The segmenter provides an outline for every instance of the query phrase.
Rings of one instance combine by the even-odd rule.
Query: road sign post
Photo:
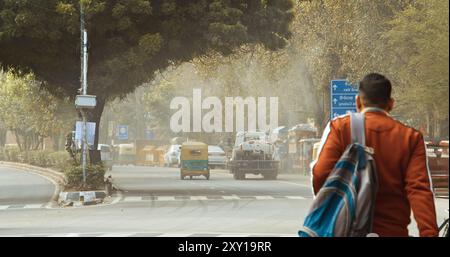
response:
[[[341,115],[343,115],[349,112],[357,112],[356,105],[356,97],[358,90],[356,86],[352,85],[346,80],[331,80],[330,87],[330,105],[331,109],[330,112],[330,118],[332,119]]]
[[[128,125],[118,125],[117,136],[119,140],[128,140]]]

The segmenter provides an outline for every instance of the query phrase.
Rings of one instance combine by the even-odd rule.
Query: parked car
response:
[[[179,166],[180,162],[180,149],[181,145],[177,144],[170,146],[164,156],[164,165],[168,167],[172,166],[173,165]]]
[[[111,146],[106,144],[98,144],[98,146],[97,150],[101,151],[100,152],[101,160],[104,164],[104,165],[107,170],[111,170],[112,169],[113,161],[113,150]]]
[[[210,169],[214,169],[217,167],[226,168],[227,163],[227,159],[225,151],[219,146],[215,145],[209,145],[208,148],[208,161]]]

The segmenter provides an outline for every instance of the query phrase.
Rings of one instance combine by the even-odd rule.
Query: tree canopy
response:
[[[203,0],[195,1],[173,0],[43,0],[0,0],[0,66],[33,71],[37,78],[43,81],[42,86],[57,95],[74,97],[79,89],[80,51],[80,1],[84,8],[89,41],[88,94],[97,95],[97,107],[88,113],[88,120],[99,123],[105,103],[117,97],[123,97],[143,83],[151,80],[154,76],[154,72],[212,52],[217,52],[223,55],[231,54],[235,48],[247,44],[262,44],[266,49],[273,50],[283,48],[291,35],[289,26],[293,16],[293,0]],[[95,146],[98,142],[98,125],[97,127]]]
[[[89,68],[88,75],[89,93],[98,95],[100,99],[108,100],[131,92],[137,86],[152,79],[154,71],[165,68],[172,64],[190,60],[195,57],[213,51],[228,55],[238,46],[249,43],[260,43],[269,49],[274,50],[284,47],[290,35],[289,24],[293,17],[291,0],[253,1],[233,0],[205,0],[195,1],[173,0],[133,0],[129,1],[83,0],[85,8],[89,41]],[[23,0],[19,1],[1,0],[0,5],[0,59],[1,65],[33,70],[37,77],[46,82],[45,86],[53,93],[71,96],[75,95],[79,86],[80,49],[79,14],[79,1],[71,0]]]
[[[43,147],[43,139],[51,135],[60,135],[64,133],[64,130],[71,129],[74,119],[74,107],[69,105],[62,99],[58,99],[45,90],[40,89],[38,83],[32,73],[24,74],[17,72],[15,73],[11,71],[5,72],[0,71],[0,122],[1,126],[9,130],[15,135],[19,149],[24,150],[35,150]]]

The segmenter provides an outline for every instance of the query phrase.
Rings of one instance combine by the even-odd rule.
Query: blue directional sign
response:
[[[330,102],[331,109],[330,113],[331,119],[332,119],[338,116],[343,115],[349,112],[356,112],[356,95],[358,94],[358,90],[356,86],[351,85],[348,81],[344,80],[331,80],[330,87],[330,92],[331,90],[330,97],[331,95]]]
[[[117,136],[119,140],[127,140],[128,138],[128,125],[118,125],[118,127]]]

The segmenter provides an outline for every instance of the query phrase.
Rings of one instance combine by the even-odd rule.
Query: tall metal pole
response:
[[[80,2],[80,37],[81,45],[80,43],[81,49],[81,78],[82,94],[85,95],[87,94],[87,36],[87,32],[85,28],[85,19],[83,5],[81,1]],[[82,151],[82,159],[83,181],[83,185],[87,184],[86,183],[86,177],[87,143],[87,133],[86,114],[84,110],[81,110],[83,118]]]

